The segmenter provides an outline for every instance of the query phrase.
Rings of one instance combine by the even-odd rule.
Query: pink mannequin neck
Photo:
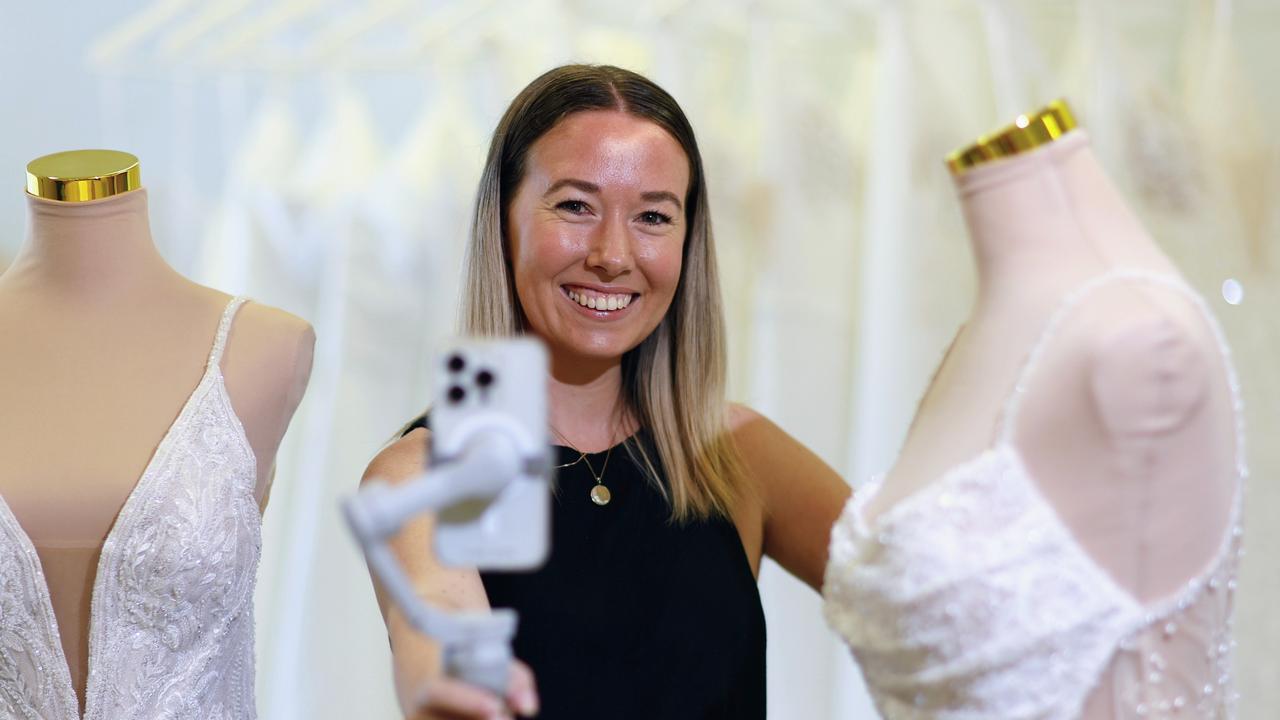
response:
[[[28,194],[28,229],[24,243],[6,275],[5,281],[39,287],[67,298],[98,301],[122,298],[158,284],[166,287],[183,280],[165,261],[156,248],[150,230],[146,189],[140,189],[120,195],[90,202],[64,202],[45,199]]]
[[[1050,296],[1115,267],[1141,267],[1164,272],[1175,271],[1125,204],[1094,155],[1086,132],[1076,130],[1037,150],[970,170],[955,179],[978,269],[978,308],[1023,297],[1028,278],[1036,278],[1038,283]]]

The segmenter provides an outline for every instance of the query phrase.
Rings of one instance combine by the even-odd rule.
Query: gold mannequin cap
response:
[[[35,196],[52,200],[80,202],[109,197],[141,188],[139,162],[133,154],[110,150],[75,150],[46,155],[30,162],[27,167],[27,192]]]
[[[1052,142],[1077,126],[1074,116],[1065,99],[1058,99],[1037,111],[1019,116],[1013,124],[990,135],[982,136],[972,144],[949,155],[946,162],[953,174],[960,175],[972,168],[985,163],[1023,153]]]

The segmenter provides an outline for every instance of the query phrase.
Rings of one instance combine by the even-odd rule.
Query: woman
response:
[[[610,66],[558,67],[536,79],[515,98],[496,129],[480,186],[466,271],[461,331],[476,335],[534,334],[546,344],[551,360],[549,423],[560,446],[551,555],[545,568],[529,574],[484,573],[440,567],[430,552],[428,519],[405,529],[394,546],[426,598],[447,608],[515,607],[521,618],[514,651],[521,660],[505,699],[442,676],[438,647],[412,630],[397,609],[379,597],[392,642],[399,698],[412,718],[494,717],[541,712],[543,718],[748,718],[764,716],[764,627],[755,577],[764,553],[815,589],[821,584],[830,527],[848,495],[848,487],[829,467],[769,421],[724,399],[725,351],[723,320],[702,164],[691,126],[670,95],[642,76]],[[365,478],[405,479],[419,472],[425,461],[427,421],[421,417],[408,433],[373,459]]]

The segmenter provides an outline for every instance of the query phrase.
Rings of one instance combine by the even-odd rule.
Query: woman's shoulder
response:
[[[772,422],[763,414],[744,404],[733,402],[728,402],[725,413],[727,430],[736,438],[745,432],[771,431],[782,432],[780,428]]]
[[[837,475],[805,445],[763,414],[745,405],[730,402],[726,412],[728,434],[732,439],[748,473],[762,482],[767,496],[770,485],[790,482],[798,470],[838,479]]]
[[[428,458],[427,452],[429,432],[425,427],[414,427],[386,446],[371,460],[364,474],[362,482],[377,478],[393,481],[400,481],[419,474],[426,466]]]
[[[726,432],[748,476],[758,483],[762,480],[760,470],[770,462],[770,458],[780,447],[788,442],[794,442],[786,433],[763,414],[744,404],[732,402],[727,404],[725,415],[726,419]],[[768,478],[768,473],[763,473],[764,477]]]
[[[729,426],[731,429],[754,416],[759,416],[759,413],[753,409],[741,403],[733,402],[727,402],[725,411]]]

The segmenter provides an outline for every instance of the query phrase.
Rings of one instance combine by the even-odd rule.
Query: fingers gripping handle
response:
[[[500,609],[490,614],[475,617],[474,633],[465,639],[444,645],[444,661],[447,674],[470,684],[490,690],[501,697],[506,694],[510,679],[513,656],[511,644],[516,628],[516,614],[510,610]]]

